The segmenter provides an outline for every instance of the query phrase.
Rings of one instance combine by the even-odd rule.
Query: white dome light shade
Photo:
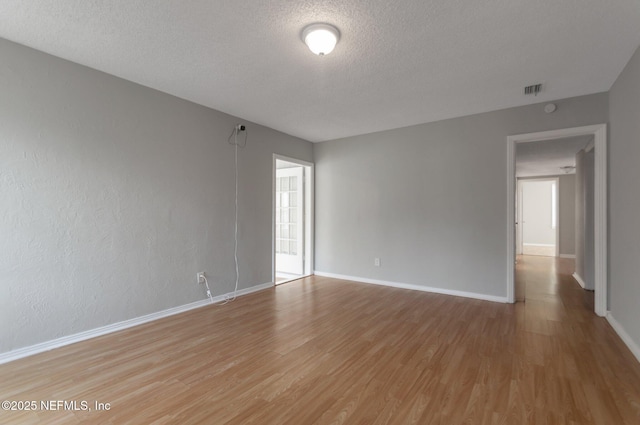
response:
[[[302,34],[302,39],[312,52],[318,55],[324,55],[330,53],[334,48],[340,38],[340,34],[337,28],[328,24],[316,23],[318,24],[312,24],[304,28]]]

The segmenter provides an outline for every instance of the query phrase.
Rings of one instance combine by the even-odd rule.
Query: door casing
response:
[[[275,201],[277,160],[285,161],[306,167],[305,180],[305,193],[304,197],[305,207],[307,214],[305,219],[304,268],[302,277],[308,276],[313,274],[314,266],[314,219],[315,213],[314,198],[314,176],[315,172],[313,163],[306,161],[278,154],[273,154],[272,163],[272,192],[271,196],[272,204],[272,215],[271,220],[272,226],[272,281],[275,286],[276,280],[276,264],[275,241],[276,237],[275,228],[275,221],[276,205]]]
[[[523,143],[558,139],[577,136],[593,135],[595,146],[595,171],[594,180],[595,184],[594,203],[595,275],[595,300],[594,311],[599,316],[606,316],[608,304],[607,284],[608,262],[607,231],[608,233],[607,218],[607,124],[598,124],[596,125],[570,128],[508,136],[507,140],[507,274],[506,278],[507,286],[507,300],[511,303],[515,302],[515,192],[516,188],[515,165],[516,143]]]

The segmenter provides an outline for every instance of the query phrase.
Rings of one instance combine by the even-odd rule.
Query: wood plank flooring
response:
[[[246,296],[224,306],[209,306],[0,366],[0,400],[60,400],[110,403],[110,410],[0,411],[0,424],[58,423],[123,424],[443,424],[514,424],[640,425],[640,365],[604,319],[593,315],[593,294],[582,290],[570,276],[571,260],[522,256],[517,267],[518,278],[526,281],[526,302],[511,305],[355,283],[320,277],[307,278]]]
[[[522,253],[527,256],[534,255],[555,257],[556,253],[556,249],[555,245],[549,246],[543,246],[523,244]]]

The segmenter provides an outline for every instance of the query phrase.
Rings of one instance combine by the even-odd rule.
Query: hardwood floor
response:
[[[0,366],[0,400],[37,401],[39,410],[30,412],[0,411],[0,424],[46,423],[137,424],[432,424],[524,424],[627,425],[640,424],[640,365],[604,319],[594,316],[592,293],[584,292],[567,273],[571,260],[524,256],[518,263],[518,278],[527,282],[526,302],[510,305],[313,277],[242,297],[227,305],[202,308]],[[40,411],[40,400],[86,401],[93,409],[94,401],[110,403],[110,411]]]
[[[555,245],[549,246],[543,246],[523,244],[523,248],[522,251],[524,255],[528,256],[532,255],[543,256],[548,256],[555,257],[556,253],[556,249]]]

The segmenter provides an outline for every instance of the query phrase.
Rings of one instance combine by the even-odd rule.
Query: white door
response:
[[[557,248],[558,219],[557,196],[557,180],[526,180],[521,182],[521,220],[520,225],[522,249],[522,253],[526,255],[536,255],[555,256]]]
[[[302,275],[304,270],[304,218],[304,175],[302,166],[289,168],[277,169],[276,174],[275,248],[276,260],[276,271],[283,273],[295,275]]]

